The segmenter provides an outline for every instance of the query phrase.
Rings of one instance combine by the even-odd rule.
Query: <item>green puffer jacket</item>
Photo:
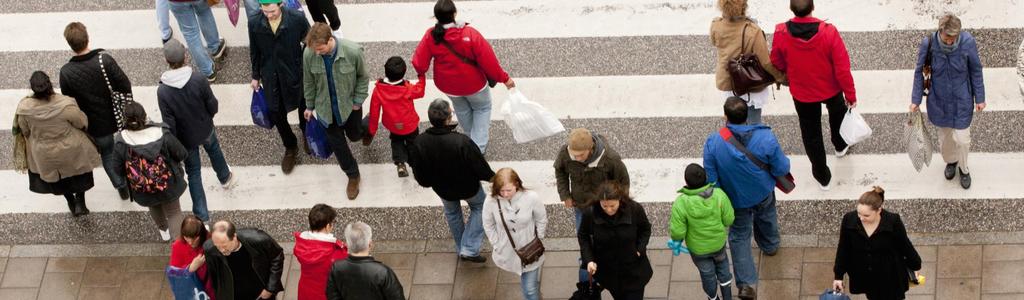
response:
[[[669,228],[671,240],[684,240],[692,255],[701,255],[713,253],[723,248],[727,239],[727,228],[732,225],[735,217],[731,202],[723,190],[714,188],[712,184],[696,189],[682,188],[677,192],[681,193],[673,203]]]

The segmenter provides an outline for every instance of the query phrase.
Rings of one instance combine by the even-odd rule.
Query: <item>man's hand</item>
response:
[[[503,84],[505,85],[507,89],[511,89],[516,87],[514,80],[511,78],[510,78]]]
[[[982,112],[986,107],[986,103],[979,103],[977,104],[976,105],[976,109],[978,112]]]
[[[359,104],[353,104],[352,109],[354,111],[359,111],[361,109],[361,105]]]
[[[568,198],[564,200],[563,199],[564,206],[567,208],[571,208],[575,205],[573,205],[573,200],[572,198]]]
[[[251,82],[251,86],[253,90],[259,90],[259,80],[253,79]]]
[[[260,295],[260,299],[270,299],[273,295],[274,294],[266,290],[263,290]]]
[[[594,275],[596,273],[597,269],[597,264],[594,262],[589,262],[587,265],[587,271],[590,275]]]
[[[835,292],[842,292],[843,290],[843,281],[841,280],[834,280],[833,285],[832,287]]]
[[[851,109],[856,107],[857,105],[858,104],[854,101],[847,101],[846,104]]]
[[[919,105],[917,104],[912,104],[914,103],[910,104],[910,112],[916,112],[920,110]]]
[[[306,120],[308,121],[313,117],[314,113],[314,111],[309,109],[306,109],[303,114]]]

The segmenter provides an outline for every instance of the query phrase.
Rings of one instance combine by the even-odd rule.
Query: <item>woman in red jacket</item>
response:
[[[428,29],[415,51],[412,62],[419,76],[424,75],[433,61],[434,77],[435,85],[452,100],[455,112],[461,126],[483,153],[489,138],[489,128],[491,117],[491,96],[488,87],[489,82],[500,82],[510,89],[515,87],[515,83],[502,68],[490,44],[476,29],[463,22],[455,22],[456,8],[452,0],[439,0],[434,7],[434,15],[438,22],[434,27]]]
[[[181,224],[180,236],[172,243],[170,261],[168,265],[179,268],[188,268],[189,272],[194,272],[203,284],[207,293],[211,300],[215,299],[212,287],[212,282],[207,274],[207,268],[205,264],[205,257],[203,254],[203,245],[210,235],[203,222],[195,216],[186,216]]]
[[[301,275],[298,286],[298,300],[326,300],[326,289],[328,276],[335,260],[345,260],[348,256],[347,247],[332,234],[334,228],[333,223],[337,216],[336,210],[332,207],[325,204],[316,204],[310,211],[308,218],[310,226],[310,231],[294,232],[295,239],[294,254],[301,267]]]

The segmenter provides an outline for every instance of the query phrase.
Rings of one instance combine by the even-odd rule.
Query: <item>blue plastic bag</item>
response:
[[[175,299],[202,300],[208,300],[210,299],[209,295],[205,292],[205,287],[194,272],[190,272],[185,268],[179,268],[171,266],[166,266],[165,271],[169,284]]]
[[[851,300],[851,298],[847,295],[840,292],[837,292],[831,289],[827,289],[819,296],[819,300]]]
[[[285,7],[287,7],[302,12],[303,10],[301,3],[297,0],[285,0],[284,3]]]
[[[253,91],[251,106],[251,113],[254,124],[263,128],[270,129],[274,127],[270,117],[269,109],[267,105],[263,93],[263,89]]]
[[[327,139],[326,130],[319,120],[314,117],[306,123],[306,139],[312,156],[321,159],[327,159],[333,154]]]

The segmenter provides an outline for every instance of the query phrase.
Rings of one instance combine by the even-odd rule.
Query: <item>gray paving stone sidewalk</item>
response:
[[[163,272],[168,257],[153,245],[140,245],[149,251],[133,250],[125,253],[147,254],[142,256],[104,256],[118,252],[94,252],[97,248],[64,245],[60,252],[37,251],[33,253],[49,257],[33,257],[31,250],[49,247],[27,248],[0,246],[0,300],[117,299],[172,299]],[[458,262],[453,252],[443,250],[451,241],[381,241],[374,256],[392,267],[398,275],[409,299],[521,299],[517,277],[494,267],[493,263],[479,264]],[[927,277],[926,284],[910,290],[908,299],[1024,299],[1024,285],[1020,284],[1020,278],[1024,278],[1024,244],[978,244],[936,245],[917,246],[924,261],[923,274]],[[834,248],[818,247],[783,247],[775,257],[757,257],[761,280],[758,287],[759,299],[813,299],[831,284]],[[698,274],[688,255],[673,257],[668,249],[658,248],[649,252],[654,269],[654,277],[647,287],[646,296],[651,299],[703,299]],[[570,239],[556,239],[551,241],[541,278],[542,294],[545,299],[567,299],[574,289],[577,251],[573,250]],[[290,243],[284,243],[287,255],[284,278],[287,290],[278,299],[296,299],[299,265],[290,253]]]

